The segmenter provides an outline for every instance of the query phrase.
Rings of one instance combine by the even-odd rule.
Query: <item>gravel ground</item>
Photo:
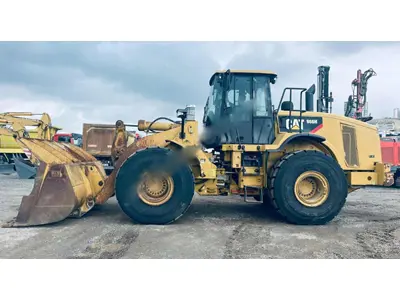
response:
[[[189,211],[176,223],[165,226],[146,226],[133,224],[123,213],[113,197],[106,204],[95,209],[82,219],[69,219],[54,225],[26,228],[0,228],[0,258],[400,258],[400,190],[376,188],[356,191],[349,196],[347,203],[339,216],[327,226],[299,226],[289,225],[274,218],[272,214],[263,211],[261,205],[244,203],[239,197],[220,197],[204,198],[196,197]],[[21,180],[12,175],[6,176],[0,175],[0,224],[5,222],[16,216],[21,197],[30,193],[34,180]]]

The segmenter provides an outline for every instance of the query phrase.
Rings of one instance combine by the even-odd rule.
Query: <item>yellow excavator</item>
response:
[[[0,173],[5,174],[10,174],[15,170],[21,179],[30,178],[35,175],[34,157],[29,158],[29,153],[18,144],[12,136],[14,133],[20,137],[38,138],[51,140],[60,128],[52,125],[50,115],[47,113],[38,114],[30,112],[7,112],[5,113],[0,113]],[[37,115],[41,115],[40,119],[28,118]],[[27,127],[35,127],[32,129],[27,129]],[[10,134],[10,129],[12,130],[13,134]]]
[[[15,137],[23,147],[27,147],[40,162],[35,184],[30,196],[24,196],[16,219],[6,226],[28,226],[53,223],[69,217],[82,217],[96,205],[101,205],[114,195],[124,213],[135,222],[146,224],[169,224],[181,217],[189,208],[195,192],[202,196],[218,196],[241,195],[246,202],[260,202],[260,208],[273,209],[289,223],[316,225],[328,223],[339,214],[350,192],[365,186],[393,186],[395,177],[388,166],[382,162],[379,136],[376,128],[364,122],[338,115],[314,111],[315,84],[308,88],[285,88],[277,108],[272,105],[271,86],[276,82],[277,76],[274,72],[264,71],[226,70],[214,72],[209,82],[210,93],[204,109],[203,132],[199,138],[194,106],[177,110],[177,120],[158,118],[151,122],[140,120],[137,125],[139,131],[146,131],[148,135],[128,146],[117,137],[123,137],[124,123],[118,120],[113,152],[118,154],[113,172],[107,177],[101,163],[85,151],[73,145],[23,137]],[[298,97],[293,96],[297,91]]]
[[[12,130],[20,136],[39,137],[43,139],[51,140],[55,133],[62,128],[53,126],[50,115],[48,113],[44,113],[20,112],[7,112],[3,113],[0,113],[0,124],[12,126]],[[41,119],[26,118],[28,117],[37,116],[41,114]],[[36,128],[29,131],[25,128],[28,126],[32,126]]]

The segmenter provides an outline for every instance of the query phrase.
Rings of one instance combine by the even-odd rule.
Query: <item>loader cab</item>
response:
[[[210,91],[208,99],[204,109],[203,123],[204,129],[202,140],[203,145],[207,148],[216,148],[224,144],[268,144],[272,142],[274,138],[274,121],[271,94],[271,84],[275,83],[277,77],[276,73],[260,71],[233,71],[229,70],[225,72],[217,72],[210,78]]]

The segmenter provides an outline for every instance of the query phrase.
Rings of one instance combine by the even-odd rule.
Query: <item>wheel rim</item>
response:
[[[318,172],[314,171],[309,171],[304,173],[299,176],[295,183],[294,190],[296,197],[299,202],[305,206],[310,207],[316,207],[321,205],[327,200],[329,193],[329,189],[330,189],[328,181],[325,176]]]
[[[142,178],[138,185],[138,195],[141,200],[148,205],[153,206],[159,206],[167,202],[171,197],[173,193],[174,189],[174,185],[172,177],[166,174],[156,174],[144,173]]]

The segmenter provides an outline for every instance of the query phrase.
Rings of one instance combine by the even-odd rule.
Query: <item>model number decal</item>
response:
[[[279,118],[280,124],[280,131],[283,132],[294,131],[311,132],[315,132],[322,128],[323,122],[322,117],[301,117],[303,118],[295,117],[283,116]]]

